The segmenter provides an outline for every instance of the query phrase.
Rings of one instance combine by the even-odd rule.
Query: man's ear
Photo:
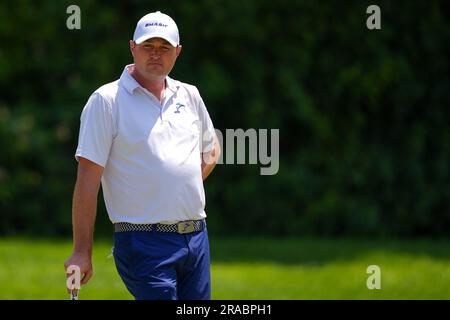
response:
[[[135,42],[132,40],[129,41],[130,46],[130,50],[133,56],[134,56],[134,52],[133,52],[136,46]]]
[[[181,44],[180,46],[179,44],[176,48],[176,51],[177,57],[180,55],[182,48]]]

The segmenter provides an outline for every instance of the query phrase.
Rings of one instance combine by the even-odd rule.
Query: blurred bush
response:
[[[209,229],[216,233],[231,234],[396,236],[448,236],[450,232],[450,205],[449,55],[449,1],[379,1],[383,29],[370,31],[366,27],[368,1],[299,1],[277,0],[216,1],[206,0],[175,2],[161,1],[80,1],[76,3],[81,9],[81,30],[67,30],[66,25],[68,1],[21,1],[0,2],[0,235],[15,234],[71,235],[71,199],[76,172],[75,152],[81,111],[90,94],[98,87],[119,77],[124,65],[132,62],[128,43],[138,19],[148,12],[159,10],[173,16],[180,29],[183,50],[171,77],[196,85],[200,90],[216,126],[224,133],[226,128],[280,128],[280,169],[276,176],[260,176],[259,165],[219,165],[206,183]],[[97,228],[100,235],[111,232],[101,196]]]

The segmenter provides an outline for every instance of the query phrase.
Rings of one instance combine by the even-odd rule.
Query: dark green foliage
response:
[[[78,1],[82,16],[81,30],[67,30],[66,25],[68,1],[23,1],[2,1],[0,8],[0,234],[24,233],[54,235],[70,235],[71,198],[76,175],[76,163],[73,157],[76,148],[80,113],[90,94],[100,86],[119,77],[124,65],[132,61],[128,46],[138,19],[148,12],[159,10],[172,16],[179,25],[183,51],[172,74],[174,78],[197,85],[216,125],[224,134],[226,128],[280,129],[280,169],[276,176],[260,176],[259,165],[218,165],[206,183],[209,229],[216,233],[295,235],[444,236],[450,235],[450,131],[447,126],[450,119],[450,50],[449,1],[379,1],[383,29],[371,31],[366,28],[368,1],[265,1],[259,0],[231,1],[125,1],[112,4],[108,1]],[[111,232],[101,196],[97,228],[100,233]]]

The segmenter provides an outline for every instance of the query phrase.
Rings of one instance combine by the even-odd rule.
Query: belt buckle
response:
[[[190,233],[195,231],[194,226],[194,222],[192,221],[185,221],[177,223],[178,231],[179,235],[180,234]]]

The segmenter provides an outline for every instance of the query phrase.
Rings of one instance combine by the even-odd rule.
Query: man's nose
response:
[[[153,58],[157,59],[158,58],[161,56],[161,49],[155,48],[156,49],[152,49],[150,52],[150,57]]]
[[[152,53],[150,55],[150,59],[153,60],[158,60],[160,56],[158,54]]]

